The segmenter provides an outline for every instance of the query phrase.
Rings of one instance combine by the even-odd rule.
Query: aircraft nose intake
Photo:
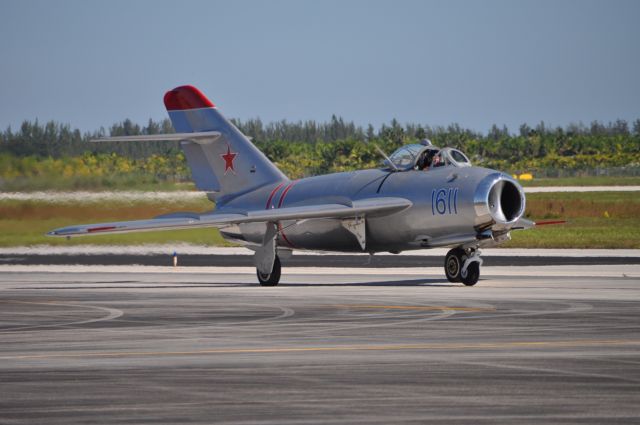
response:
[[[474,201],[477,218],[476,219],[476,224],[481,226],[493,222],[500,225],[512,224],[523,216],[525,208],[525,196],[521,187],[507,175],[500,173],[496,173],[488,176],[480,182],[476,190]]]

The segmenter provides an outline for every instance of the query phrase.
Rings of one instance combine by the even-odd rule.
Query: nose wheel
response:
[[[453,249],[448,252],[445,258],[445,273],[448,280],[453,283],[461,282],[467,286],[473,286],[478,282],[480,274],[480,267],[482,260],[477,249],[464,249],[459,247]]]
[[[261,273],[259,269],[257,269],[257,275],[260,285],[265,286],[274,286],[278,285],[281,275],[281,264],[279,259],[276,254],[271,272],[266,274],[265,273]]]

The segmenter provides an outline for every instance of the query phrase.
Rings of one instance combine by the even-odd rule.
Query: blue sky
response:
[[[196,84],[228,117],[327,121],[334,113],[362,125],[371,123],[377,126],[394,118],[400,121],[443,126],[454,122],[484,132],[494,123],[507,125],[514,132],[521,123],[561,125],[582,121],[640,118],[640,1],[332,1],[16,1],[0,0],[0,58],[0,128],[17,127],[24,119],[55,120],[89,131],[128,118],[141,123],[166,117],[162,101],[164,91],[181,84]]]

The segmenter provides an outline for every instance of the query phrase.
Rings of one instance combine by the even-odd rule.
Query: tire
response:
[[[473,286],[478,282],[480,274],[480,264],[476,261],[472,261],[468,266],[466,272],[466,276],[461,278],[462,283],[466,286]]]
[[[281,264],[278,256],[276,256],[274,262],[272,270],[270,274],[262,274],[257,269],[257,275],[259,282],[261,286],[274,286],[278,285],[281,275]]]
[[[448,252],[445,258],[445,262],[444,267],[446,276],[449,281],[453,283],[461,282],[461,273],[462,267],[466,258],[466,255],[464,250],[460,248],[455,248]]]

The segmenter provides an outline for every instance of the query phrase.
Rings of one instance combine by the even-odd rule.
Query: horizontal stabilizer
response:
[[[161,141],[190,141],[199,144],[203,144],[212,143],[221,137],[221,133],[217,131],[205,131],[207,132],[185,133],[153,134],[154,135],[120,136],[107,137],[89,140],[92,142],[138,142]]]
[[[100,234],[168,230],[203,227],[223,227],[235,224],[263,222],[277,222],[287,220],[301,220],[319,218],[342,218],[363,215],[380,215],[391,214],[408,208],[413,204],[409,200],[402,198],[387,198],[383,197],[354,201],[351,206],[339,204],[321,204],[265,210],[255,210],[242,213],[226,213],[216,212],[199,215],[195,213],[178,213],[161,216],[153,219],[71,226],[50,231],[47,235],[60,237],[81,236]]]

